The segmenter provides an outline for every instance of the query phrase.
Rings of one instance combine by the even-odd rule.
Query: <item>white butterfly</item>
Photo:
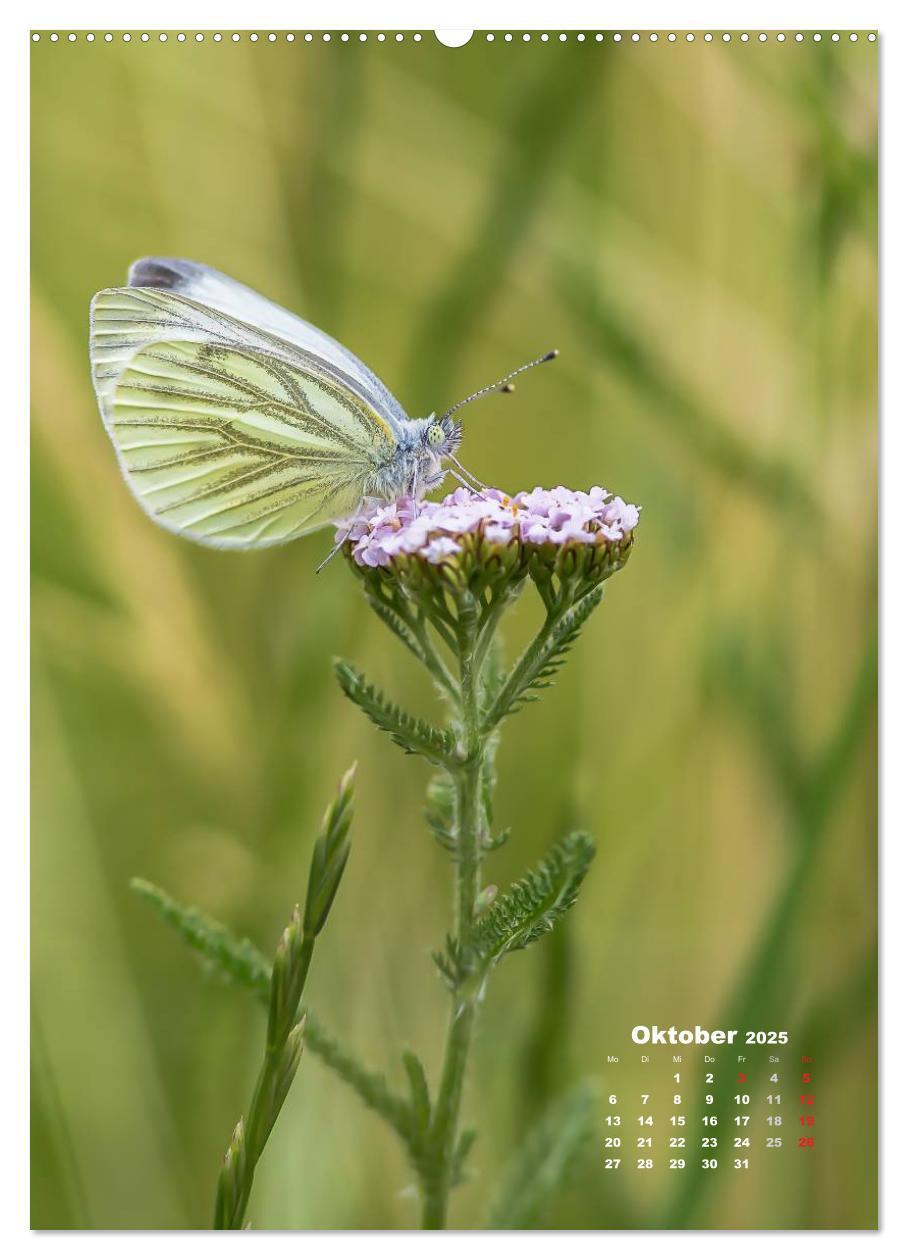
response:
[[[462,427],[451,417],[460,407],[493,390],[507,390],[511,377],[556,355],[554,351],[468,397],[437,418],[411,419],[382,383],[354,354],[317,328],[220,272],[187,260],[146,257],[130,267],[128,287],[102,290],[92,300],[90,349],[92,374],[102,418],[117,452],[124,477],[143,509],[165,528],[209,546],[227,548],[256,548],[282,543],[352,515],[369,498],[389,501],[406,494],[420,496],[452,474],[460,481],[473,480],[456,458]]]

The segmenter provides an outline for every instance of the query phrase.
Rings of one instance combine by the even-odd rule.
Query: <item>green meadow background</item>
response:
[[[602,1124],[542,1221],[549,1227],[873,1227],[876,1217],[876,46],[870,42],[658,43],[474,41],[457,51],[423,40],[350,42],[140,41],[32,45],[33,1049],[32,1222],[42,1228],[207,1227],[220,1158],[256,1075],[265,1026],[254,999],[211,978],[127,887],[140,874],[271,948],[304,884],[312,837],[339,773],[360,761],[353,855],[306,991],[324,1023],[400,1084],[399,1046],[411,1044],[437,1075],[447,1001],[429,959],[449,924],[451,869],[421,821],[425,776],[339,696],[330,665],[335,653],[352,658],[393,694],[429,714],[436,701],[338,561],[314,577],[330,540],[321,535],[264,554],[215,554],[158,531],[130,498],[97,414],[87,364],[88,303],[94,290],[124,282],[129,261],[146,253],[182,254],[225,270],[331,331],[375,368],[412,415],[438,409],[554,345],[560,359],[465,413],[464,463],[502,488],[603,484],[644,507],[635,550],[552,691],[506,726],[496,815],[514,836],[488,863],[488,879],[506,884],[572,824],[590,827],[600,844],[594,869],[566,926],[497,972],[483,1014],[464,1109],[480,1131],[467,1184],[454,1193],[452,1226],[480,1226],[499,1170],[542,1105],[580,1077],[605,1090],[607,1053],[628,1053],[634,1023],[785,1028],[818,1065],[817,1149],[734,1171],[615,1177],[602,1170]],[[418,1216],[397,1140],[308,1054],[257,1175],[250,1216],[257,1227],[408,1228]],[[537,614],[527,594],[506,629],[514,650]]]

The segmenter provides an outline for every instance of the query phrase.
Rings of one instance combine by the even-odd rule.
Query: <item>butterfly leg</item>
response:
[[[350,520],[350,524],[342,537],[334,546],[325,558],[318,566],[316,570],[316,574],[320,573],[327,565],[339,552],[349,538],[354,524],[358,518],[364,506],[364,501],[361,501]]]
[[[455,456],[449,454],[448,458],[455,467],[459,470],[460,476],[456,472],[452,474],[463,484],[474,490],[485,491],[491,488],[477,478],[466,469]]]
[[[335,545],[325,558],[317,567],[316,574],[319,574],[338,553],[346,542],[349,535],[349,530]]]

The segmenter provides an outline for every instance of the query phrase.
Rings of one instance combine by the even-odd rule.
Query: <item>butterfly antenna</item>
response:
[[[491,392],[513,392],[514,387],[511,383],[513,378],[530,369],[556,358],[558,354],[558,350],[552,350],[544,355],[514,370],[495,382],[479,390],[447,409],[439,419],[438,424],[452,416],[456,411]]]

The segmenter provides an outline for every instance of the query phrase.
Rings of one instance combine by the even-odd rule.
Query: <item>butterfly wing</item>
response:
[[[408,419],[405,411],[380,380],[361,360],[341,344],[308,322],[219,271],[189,260],[166,257],[148,257],[135,262],[130,269],[128,282],[131,287],[146,287],[168,291],[190,299],[242,322],[263,330],[295,345],[324,362],[340,369],[353,383],[371,407],[394,427]]]
[[[346,515],[358,505],[371,474],[392,456],[396,445],[389,426],[342,376],[298,351],[294,361],[250,341],[228,341],[193,324],[188,331],[183,322],[190,314],[175,295],[154,292],[153,310],[136,308],[148,294],[140,290],[112,290],[97,295],[94,308],[93,360],[102,412],[127,482],[142,506],[160,525],[213,547],[256,548],[290,540]],[[128,362],[120,364],[122,336],[111,330],[126,311]]]

